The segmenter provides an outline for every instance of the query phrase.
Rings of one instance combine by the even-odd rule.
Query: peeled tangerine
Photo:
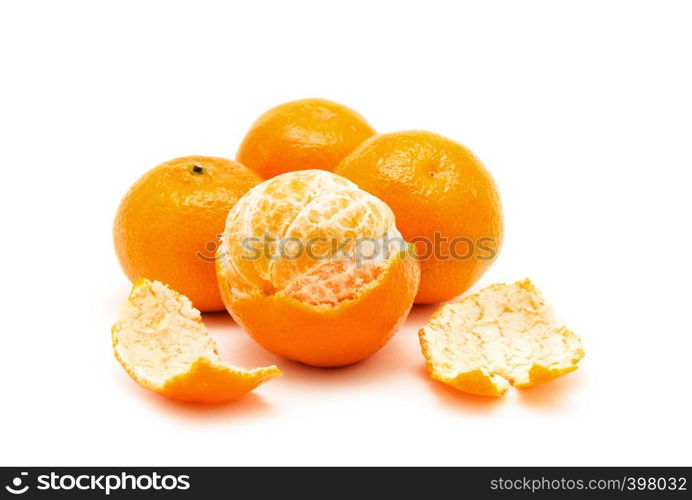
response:
[[[119,319],[112,328],[112,338],[115,356],[129,375],[142,386],[172,399],[193,402],[211,403],[228,401],[249,392],[259,385],[282,375],[276,365],[248,370],[230,365],[219,358],[214,341],[209,337],[198,310],[194,308],[188,298],[175,292],[160,282],[142,279],[135,283],[127,303]]]
[[[401,237],[390,208],[383,202],[344,178],[323,170],[306,170],[283,174],[259,184],[246,193],[230,211],[217,258],[217,271],[222,297],[230,314],[259,344],[276,354],[314,366],[336,366],[354,363],[372,354],[385,344],[408,314],[415,297],[420,277],[420,268],[411,248]]]
[[[448,384],[464,392],[489,396],[501,396],[512,384],[516,387],[528,387],[547,382],[576,369],[578,363],[584,355],[580,339],[555,318],[550,307],[546,305],[540,293],[528,279],[512,284],[495,284],[458,302],[445,305],[438,310],[419,333],[421,346],[432,378]]]

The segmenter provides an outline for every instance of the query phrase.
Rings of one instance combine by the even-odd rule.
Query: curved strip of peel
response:
[[[555,318],[551,308],[546,305],[541,294],[527,278],[513,284],[494,284],[458,302],[442,306],[419,332],[421,346],[431,376],[464,392],[481,395],[500,396],[512,385],[516,387],[529,387],[547,382],[574,370],[584,354],[580,338]]]
[[[217,353],[214,341],[208,335],[199,311],[193,307],[188,298],[175,292],[160,282],[142,279],[135,283],[121,316],[112,328],[112,339],[115,356],[128,374],[140,385],[169,398],[191,402],[211,403],[228,401],[243,395],[265,382],[281,376],[282,372],[275,366],[262,367],[249,370],[230,365],[221,360]]]

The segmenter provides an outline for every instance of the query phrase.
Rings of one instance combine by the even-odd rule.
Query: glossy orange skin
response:
[[[227,159],[198,156],[190,156],[172,160],[156,167],[145,174],[133,185],[123,199],[116,214],[113,231],[116,254],[125,273],[132,283],[141,278],[161,281],[190,298],[194,306],[201,311],[219,311],[225,309],[217,285],[214,259],[219,235],[223,232],[228,211],[245,192],[261,181],[259,176],[239,163]],[[195,174],[195,168],[203,170]]]
[[[406,240],[416,242],[417,251],[420,256],[431,247],[438,247],[436,253],[421,261],[421,281],[415,303],[433,303],[449,300],[461,294],[473,285],[493,262],[501,247],[503,234],[503,221],[500,197],[492,176],[470,150],[458,143],[439,135],[423,131],[404,131],[379,135],[365,141],[338,166],[334,173],[344,176],[387,203],[395,214],[397,226]],[[467,238],[474,244],[468,245],[465,240],[458,240],[452,245],[454,238]],[[472,255],[467,257],[470,246],[473,250]],[[440,242],[435,245],[435,232]]]
[[[265,179],[287,172],[299,170],[318,169],[332,171],[342,159],[355,149],[362,142],[376,133],[363,117],[353,110],[340,104],[323,99],[312,98],[288,102],[272,108],[259,117],[251,127],[238,149],[237,160],[255,171]]]
[[[219,265],[219,285],[227,308],[234,319],[261,345],[273,353],[292,360],[319,367],[331,367],[348,365],[366,358],[384,346],[404,321],[412,305],[420,276],[419,262],[412,256],[402,252],[379,279],[377,284],[350,300],[333,307],[320,307],[301,302],[282,293],[270,295],[259,294],[234,299]]]

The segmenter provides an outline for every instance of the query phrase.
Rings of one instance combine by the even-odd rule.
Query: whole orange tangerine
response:
[[[251,127],[241,144],[237,153],[237,160],[255,171],[265,179],[284,173],[298,170],[319,169],[332,171],[344,157],[352,151],[363,141],[376,133],[360,114],[345,106],[325,99],[311,98],[284,103],[269,110],[259,117]]]
[[[165,162],[146,173],[132,186],[121,202],[115,218],[113,234],[117,256],[126,275],[133,283],[142,278],[164,282],[190,299],[196,308],[202,311],[216,311],[225,309],[217,285],[214,260],[219,236],[223,231],[227,214],[236,201],[251,187],[261,182],[259,176],[239,163],[221,158],[198,156],[188,156]]]
[[[503,234],[503,219],[499,193],[491,175],[481,162],[469,149],[454,141],[433,133],[422,131],[405,131],[379,135],[368,139],[342,161],[335,171],[386,202],[395,214],[398,227],[406,240],[414,242],[421,261],[421,280],[416,299],[416,303],[431,303],[449,300],[461,294],[473,285],[494,261],[501,247]]]

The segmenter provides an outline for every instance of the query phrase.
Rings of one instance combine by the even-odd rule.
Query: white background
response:
[[[0,330],[0,465],[438,464],[443,465],[691,465],[690,354],[692,350],[690,240],[692,145],[692,14],[686,2],[374,2],[283,2],[49,2],[3,2],[0,11],[0,102],[2,326]],[[406,325],[384,349],[365,362],[344,369],[320,370],[288,362],[263,351],[223,313],[205,318],[224,358],[246,367],[276,362],[286,375],[233,404],[209,407],[172,403],[137,386],[113,359],[109,329],[129,288],[112,249],[111,224],[118,201],[139,175],[162,161],[191,153],[232,157],[244,133],[260,112],[282,101],[317,95],[342,102],[363,113],[378,131],[418,128],[437,132],[463,142],[480,156],[499,183],[506,215],[506,243],[498,261],[478,285],[530,277],[585,344],[587,354],[578,371],[546,386],[491,400],[463,395],[427,378],[415,333],[435,307],[416,307]]]

